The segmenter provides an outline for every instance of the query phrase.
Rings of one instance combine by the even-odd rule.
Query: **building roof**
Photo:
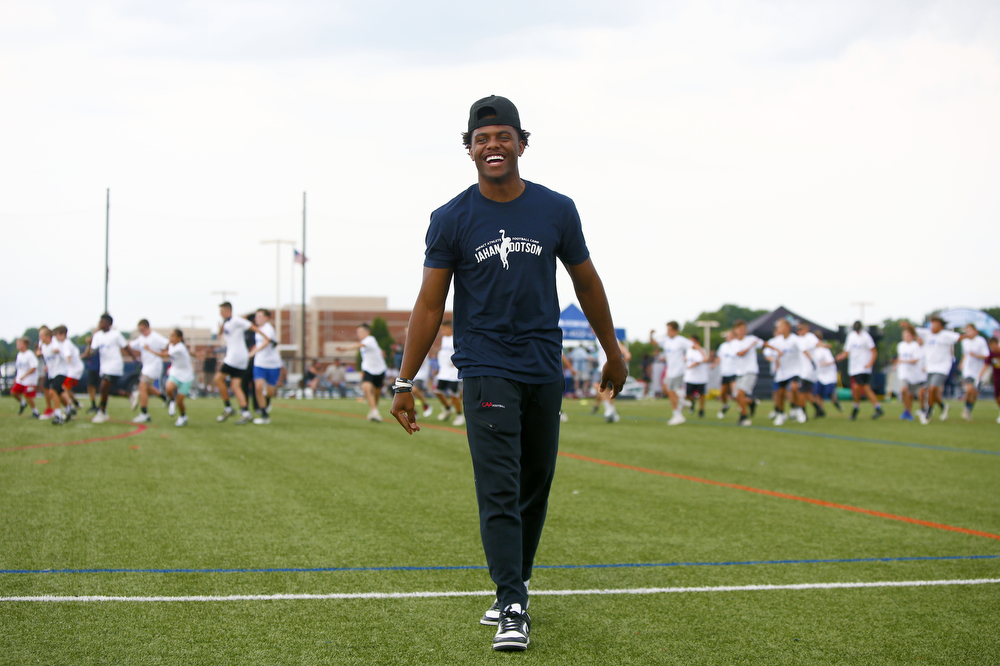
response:
[[[795,313],[783,306],[779,306],[778,308],[749,322],[747,328],[749,333],[766,340],[772,336],[775,323],[780,319],[787,319],[794,325],[803,321],[808,324],[813,331],[822,331],[825,338],[832,339],[837,335],[837,331],[818,324]]]

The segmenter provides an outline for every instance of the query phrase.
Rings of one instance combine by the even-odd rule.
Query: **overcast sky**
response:
[[[264,239],[301,240],[301,192],[308,192],[308,295],[386,295],[393,309],[409,309],[417,293],[428,214],[474,182],[475,170],[459,142],[471,102],[493,93],[512,98],[533,138],[520,164],[523,177],[565,193],[577,202],[594,261],[607,287],[615,320],[634,340],[669,319],[685,320],[729,302],[766,309],[782,304],[829,327],[858,318],[852,301],[872,301],[866,320],[921,315],[937,307],[1000,305],[996,268],[1000,203],[1000,4],[985,1],[677,2],[509,2],[502,5],[463,2],[149,1],[0,0],[0,217],[5,243],[0,337],[11,338],[30,326],[65,323],[74,334],[94,325],[103,305],[105,188],[111,188],[110,310],[123,329],[145,316],[156,326],[217,323],[217,290],[230,290],[238,311],[275,304],[275,250]],[[290,248],[281,250],[281,301],[290,300]],[[568,277],[560,275],[562,305],[575,301]]]

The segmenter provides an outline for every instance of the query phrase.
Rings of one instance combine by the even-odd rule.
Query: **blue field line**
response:
[[[862,443],[870,443],[951,452],[1000,456],[1000,451],[985,450],[924,444],[868,438],[845,436],[788,428],[769,426],[752,426],[751,430],[763,430],[776,433],[825,438]],[[693,422],[688,419],[687,424],[698,426],[708,426],[734,428],[740,427],[733,423],[716,423],[708,421]],[[658,417],[638,416],[622,416],[622,420],[667,422],[668,419]]]
[[[209,573],[294,573],[440,571],[487,570],[487,566],[469,565],[465,566],[410,566],[354,567],[282,568],[271,568],[153,569],[110,568],[106,569],[50,569],[38,570],[16,569],[0,569],[0,574],[79,574],[110,573],[202,574]],[[868,563],[970,560],[987,560],[1000,559],[1000,555],[960,555],[950,556],[814,559],[760,560],[709,562],[622,563],[604,564],[535,565],[533,569],[594,569],[683,567],[706,566],[739,566],[805,564]]]

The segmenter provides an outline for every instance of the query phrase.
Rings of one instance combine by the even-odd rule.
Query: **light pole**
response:
[[[110,188],[107,188],[106,193],[106,235],[105,258],[105,270],[104,293],[104,312],[108,313],[108,293],[109,271],[109,232],[110,224],[109,220],[110,212]]]
[[[277,239],[261,241],[261,244],[274,244],[276,249],[276,293],[275,316],[275,327],[279,344],[281,340],[280,287],[280,249],[283,244],[294,245],[294,241]],[[290,311],[290,320],[291,318],[291,309]]]
[[[229,295],[237,295],[237,292],[233,291],[224,290],[222,291],[212,291],[211,293],[214,295],[220,295],[223,302],[225,302],[228,300],[227,297]]]
[[[196,328],[195,321],[202,318],[204,318],[199,315],[187,315],[182,318],[192,321],[190,327],[192,331]]]
[[[707,352],[711,352],[710,336],[712,328],[720,326],[719,322],[712,320],[702,321],[704,320],[699,320],[695,322],[695,324],[704,328],[704,346]]]
[[[865,319],[865,310],[866,306],[874,306],[875,304],[871,302],[852,302],[851,305],[856,306],[860,308],[860,320],[864,325]]]

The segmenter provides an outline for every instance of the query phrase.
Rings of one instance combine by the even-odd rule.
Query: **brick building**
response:
[[[354,346],[357,342],[356,329],[359,324],[370,323],[378,316],[386,321],[390,334],[398,344],[405,340],[405,328],[409,320],[410,310],[389,310],[387,297],[340,296],[314,296],[306,307],[306,354],[309,359],[318,358],[324,361],[331,361],[335,358],[353,362],[356,352]],[[276,329],[280,328],[279,336],[281,344],[299,346],[301,339],[301,305],[284,306],[275,318]],[[446,312],[444,319],[451,319],[452,313]],[[436,339],[433,351],[439,346]]]

